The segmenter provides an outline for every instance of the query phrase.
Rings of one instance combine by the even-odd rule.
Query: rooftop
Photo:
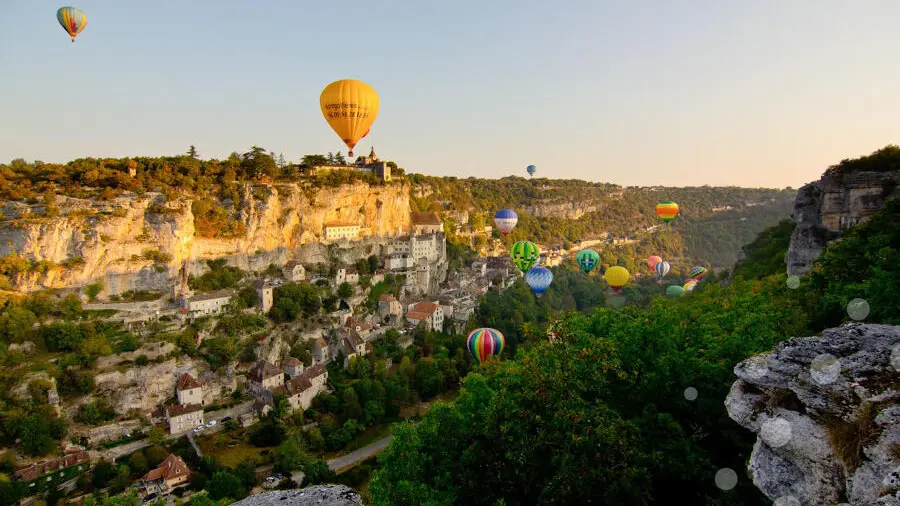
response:
[[[37,463],[33,463],[15,470],[14,473],[15,478],[26,483],[34,480],[45,474],[90,461],[89,454],[85,451],[77,451],[61,457]]]
[[[417,311],[409,311],[406,316],[408,320],[425,320],[431,315]]]
[[[226,298],[230,298],[234,293],[230,290],[220,290],[216,291],[200,294],[196,295],[190,298],[188,302],[194,302],[217,299]]]
[[[442,225],[440,218],[436,212],[412,212],[411,215],[411,222],[415,225],[435,225],[437,226]]]
[[[292,357],[287,357],[281,361],[281,366],[284,367],[295,367],[302,364],[302,363],[299,359]]]
[[[248,376],[248,379],[255,382],[260,383],[267,379],[277,376],[282,373],[282,371],[269,362],[264,360],[259,360],[251,370]]]
[[[196,388],[200,388],[202,385],[199,380],[198,380],[188,373],[184,373],[177,382],[176,386],[176,390],[180,391],[193,389]]]
[[[285,269],[292,269],[298,266],[302,266],[302,265],[299,261],[293,260],[289,260],[291,261],[286,262],[283,267]]]
[[[433,303],[425,301],[422,301],[415,304],[413,311],[416,312],[420,312],[429,315],[433,314],[439,306]]]
[[[331,221],[333,222],[328,222],[323,225],[327,228],[344,227],[359,227],[360,225],[348,222],[338,221]]]
[[[148,482],[161,479],[165,481],[191,474],[191,471],[181,458],[171,453],[158,467],[148,472],[142,479]]]
[[[177,416],[181,416],[187,414],[203,410],[202,405],[198,404],[186,404],[184,405],[173,405],[167,406],[166,410],[169,417]]]

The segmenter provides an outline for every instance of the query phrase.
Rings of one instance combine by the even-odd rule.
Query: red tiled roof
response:
[[[411,215],[411,222],[415,225],[443,225],[437,213],[433,212],[412,212]]]
[[[204,410],[201,404],[187,404],[185,405],[171,405],[166,408],[169,417],[178,416]]]
[[[259,383],[261,383],[265,380],[277,376],[283,372],[270,363],[264,360],[261,360],[254,366],[249,375],[249,380]]]
[[[429,315],[434,313],[439,306],[435,304],[427,301],[423,301],[418,303],[414,307],[414,311],[424,313]]]
[[[281,366],[284,367],[295,367],[301,364],[301,361],[296,358],[292,357],[287,357],[281,361]]]
[[[147,482],[162,479],[166,481],[188,475],[192,472],[181,458],[171,453],[158,467],[148,472],[142,479]]]
[[[14,473],[15,478],[26,483],[34,480],[48,473],[90,461],[90,457],[86,451],[78,451],[62,457],[28,465],[15,470]]]
[[[179,379],[175,388],[179,391],[188,390],[196,388],[200,388],[202,385],[199,381],[188,373],[184,373]]]
[[[415,311],[409,311],[406,316],[408,320],[427,320],[429,316],[429,315],[421,312]]]

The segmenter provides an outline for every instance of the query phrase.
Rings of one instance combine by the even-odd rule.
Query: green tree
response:
[[[214,474],[206,485],[206,489],[213,500],[226,499],[238,500],[243,498],[247,494],[244,486],[238,478],[233,474],[227,471],[219,471]]]
[[[33,312],[21,307],[13,306],[0,315],[0,334],[6,342],[10,342],[19,343],[23,342],[32,331],[33,325],[37,322],[37,318]]]
[[[95,283],[87,285],[84,287],[85,295],[88,297],[89,301],[94,302],[99,294],[103,291],[104,285],[102,281],[100,281]]]
[[[131,454],[128,460],[128,465],[131,472],[131,477],[136,478],[142,476],[149,470],[149,467],[147,459],[143,452],[139,450]]]
[[[307,453],[303,441],[298,437],[289,437],[277,447],[275,453],[276,463],[280,471],[284,473],[290,473],[301,469],[313,460]]]
[[[339,297],[346,299],[352,297],[354,294],[354,289],[352,285],[347,282],[343,282],[339,287],[337,293]]]

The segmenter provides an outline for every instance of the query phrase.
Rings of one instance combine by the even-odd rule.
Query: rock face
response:
[[[757,487],[777,504],[822,505],[848,504],[852,506],[887,505],[900,506],[900,356],[900,326],[848,324],[825,332],[822,337],[793,338],[779,344],[772,353],[753,357],[737,365],[734,370],[738,378],[725,402],[730,418],[758,435],[749,464],[749,473]]]
[[[16,281],[20,290],[78,287],[100,280],[104,281],[106,295],[132,290],[168,291],[183,262],[191,275],[203,273],[206,259],[227,258],[229,265],[251,270],[264,270],[270,263],[281,264],[293,258],[306,262],[321,257],[327,250],[323,244],[325,223],[336,221],[361,225],[361,233],[384,237],[394,236],[409,232],[409,186],[399,184],[377,186],[359,183],[335,188],[315,188],[298,184],[244,184],[239,203],[219,202],[215,204],[233,212],[246,231],[242,236],[226,239],[201,237],[196,229],[191,200],[183,197],[166,202],[164,195],[151,193],[141,196],[129,192],[111,202],[58,197],[57,204],[63,214],[56,218],[30,218],[42,209],[15,202],[3,202],[1,210],[8,221],[0,229],[0,256],[15,253],[34,261],[47,261],[60,264],[69,259],[80,258],[81,262],[19,277]],[[161,252],[162,256],[145,254],[148,250]]]
[[[268,492],[251,496],[232,504],[232,506],[359,506],[363,505],[361,497],[351,489],[342,485],[318,485],[298,490],[289,490]]]
[[[900,171],[875,172],[869,171],[846,172],[833,168],[825,172],[821,179],[801,187],[795,200],[793,219],[796,225],[786,257],[789,275],[804,275],[810,268],[813,260],[821,254],[829,242],[839,237],[848,228],[865,220],[880,209],[889,198],[900,197]]]

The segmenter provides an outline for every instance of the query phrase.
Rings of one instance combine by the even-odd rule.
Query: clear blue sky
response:
[[[202,157],[223,157],[256,144],[294,160],[304,154],[346,150],[319,113],[318,96],[325,84],[341,78],[362,78],[380,93],[382,107],[371,133],[356,149],[368,152],[370,138],[378,153],[411,171],[439,175],[497,177],[524,173],[525,165],[536,164],[542,176],[580,178],[629,185],[682,185],[797,186],[817,178],[828,165],[900,141],[900,0],[641,0],[633,2],[597,0],[359,1],[237,0],[78,0],[90,22],[73,45],[54,17],[60,1],[0,0],[0,161],[18,157],[58,163],[85,156],[173,155],[195,143]]]

